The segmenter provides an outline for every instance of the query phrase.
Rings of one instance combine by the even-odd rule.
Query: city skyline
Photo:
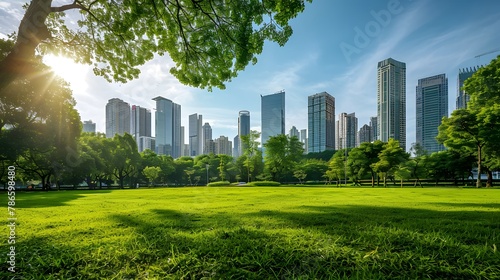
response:
[[[232,139],[237,133],[238,111],[247,110],[252,114],[251,129],[259,130],[261,126],[260,96],[285,89],[287,95],[286,122],[285,132],[294,126],[299,130],[307,127],[307,109],[304,105],[307,96],[325,90],[335,97],[337,112],[355,112],[361,126],[370,122],[370,117],[376,116],[376,84],[377,62],[390,57],[407,64],[407,150],[416,139],[415,87],[420,78],[445,73],[451,81],[456,81],[460,69],[488,64],[499,52],[490,52],[499,49],[500,39],[496,34],[500,27],[500,3],[493,1],[436,1],[382,0],[369,2],[356,0],[347,2],[317,1],[306,3],[306,10],[290,22],[294,33],[284,48],[272,43],[266,43],[256,65],[250,65],[227,85],[226,91],[216,89],[212,92],[182,85],[168,73],[172,63],[168,56],[158,57],[142,66],[140,78],[126,84],[109,83],[100,77],[95,77],[90,67],[77,65],[68,70],[69,61],[46,58],[60,75],[70,82],[82,121],[91,120],[96,123],[97,132],[105,132],[105,113],[102,109],[109,99],[117,97],[131,104],[151,109],[156,106],[151,99],[157,96],[163,96],[183,106],[181,117],[187,135],[188,116],[195,113],[202,114],[205,122],[210,123],[215,137],[224,135]],[[3,38],[17,30],[23,12],[19,1],[4,1],[0,7],[0,34]],[[456,108],[457,82],[449,82],[448,113]]]

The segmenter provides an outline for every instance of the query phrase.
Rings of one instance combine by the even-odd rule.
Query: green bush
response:
[[[256,182],[251,182],[246,185],[253,186],[280,186],[280,184],[279,182],[271,181],[254,181]]]
[[[229,186],[231,185],[229,181],[218,181],[216,182],[212,182],[207,185],[207,186],[214,187],[225,186]]]

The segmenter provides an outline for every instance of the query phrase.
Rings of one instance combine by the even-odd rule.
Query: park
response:
[[[16,255],[16,277],[27,279],[296,279],[493,279],[500,277],[499,237],[500,193],[498,188],[408,188],[391,187],[387,188],[315,186],[302,186],[256,187],[244,186],[122,189],[89,191],[84,190],[17,192],[16,202],[17,220],[15,249]],[[7,277],[7,254],[11,245],[2,242],[2,274]],[[1,196],[0,203],[7,205],[7,197]]]

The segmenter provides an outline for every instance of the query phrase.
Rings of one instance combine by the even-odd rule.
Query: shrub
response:
[[[271,181],[254,181],[256,182],[251,182],[246,185],[253,186],[280,186],[280,184],[279,182]]]
[[[231,185],[229,181],[218,181],[216,182],[212,182],[207,185],[207,186],[212,187],[226,186],[230,186]]]

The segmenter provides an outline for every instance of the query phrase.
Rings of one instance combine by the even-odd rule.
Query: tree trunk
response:
[[[51,12],[51,4],[52,0],[32,0],[26,11],[18,29],[16,42],[12,50],[0,63],[0,94],[4,93],[4,89],[13,81],[18,78],[28,75],[34,72],[33,61],[36,47],[43,41],[51,37],[46,25],[44,24],[47,17]]]
[[[487,171],[488,176],[487,183],[486,187],[492,187],[493,184],[492,171],[490,170]]]
[[[481,175],[482,169],[481,171],[482,159],[482,153],[481,155],[482,150],[482,146],[480,145],[478,145],[478,157],[477,162],[478,166],[477,175],[476,183],[476,187],[479,188],[482,186],[481,181]]]

